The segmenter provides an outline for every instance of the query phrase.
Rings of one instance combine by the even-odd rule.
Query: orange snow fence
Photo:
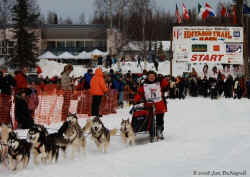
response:
[[[62,90],[58,90],[56,85],[51,84],[46,86],[42,89],[38,88],[39,104],[35,111],[34,119],[35,123],[42,124],[50,125],[52,123],[57,123],[62,122],[63,117],[67,112],[66,108],[69,108],[69,112],[73,113],[77,113],[79,118],[88,118],[91,114],[91,109],[92,97],[88,91],[83,91],[65,92]],[[0,123],[7,123],[11,118],[15,126],[14,109],[13,96],[0,95]],[[101,105],[100,106],[100,114],[105,115],[107,114],[116,113],[117,104],[117,91],[113,90],[109,90],[106,95],[103,96]]]

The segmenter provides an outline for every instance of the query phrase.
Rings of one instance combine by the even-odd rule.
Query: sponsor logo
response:
[[[179,30],[175,30],[174,33],[174,37],[178,40],[182,34],[183,33]]]
[[[216,52],[220,51],[220,46],[218,45],[214,45],[213,47],[213,51],[217,51]]]
[[[240,37],[240,31],[234,31],[233,33],[233,37]]]

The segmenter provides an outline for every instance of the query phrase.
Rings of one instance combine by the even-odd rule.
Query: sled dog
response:
[[[120,132],[121,136],[122,139],[125,144],[127,144],[127,143],[131,145],[134,145],[135,143],[135,134],[133,130],[132,126],[128,118],[127,120],[122,119],[121,124]]]
[[[16,133],[14,132],[10,132],[9,134],[7,144],[8,142],[8,152],[7,157],[9,165],[10,170],[14,170],[26,168],[29,162],[30,158],[31,144],[29,143],[24,139],[20,139],[18,138]]]
[[[110,136],[114,136],[116,134],[117,130],[118,129],[114,129],[110,130],[105,127],[101,120],[97,117],[95,117],[91,122],[91,128],[90,132],[95,143],[100,152],[107,152],[107,149],[110,142]]]
[[[66,147],[67,149],[68,145],[72,145],[72,153],[71,158],[74,158],[76,152],[80,152],[81,147],[84,153],[85,152],[86,144],[86,139],[84,135],[84,131],[85,133],[89,128],[90,130],[91,122],[89,121],[88,120],[86,124],[82,129],[78,122],[78,118],[76,114],[72,114],[70,113],[67,117],[67,119],[61,127],[58,132],[58,134],[62,135],[65,140],[67,141],[67,145]]]
[[[39,162],[45,163],[50,162],[57,162],[59,154],[59,146],[56,145],[56,141],[50,139],[49,136],[48,132],[45,127],[44,127],[41,125],[33,125],[33,127],[29,129],[27,137],[30,142],[32,143],[32,147],[31,152],[33,156],[34,163],[38,166]]]

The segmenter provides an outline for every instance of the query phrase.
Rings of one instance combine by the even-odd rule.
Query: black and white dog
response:
[[[86,144],[86,139],[84,135],[84,132],[88,130],[91,126],[91,122],[89,121],[88,120],[86,124],[82,129],[78,122],[78,118],[76,114],[71,114],[71,113],[67,116],[67,120],[66,120],[58,131],[58,134],[62,136],[63,136],[64,140],[68,140],[68,144],[66,145],[71,145],[72,147],[72,154],[71,158],[74,158],[75,154],[75,152],[80,152],[80,149],[82,149],[84,153],[85,152]],[[67,149],[67,146],[66,147]]]
[[[18,138],[16,133],[15,132],[11,132],[9,133],[8,142],[8,152],[7,159],[9,164],[9,168],[12,170],[22,169],[27,167],[28,164],[30,159],[31,143],[29,143],[24,139],[20,139]]]
[[[59,154],[59,146],[57,146],[55,141],[52,140],[52,138],[48,138],[49,136],[48,132],[45,127],[44,127],[41,125],[33,125],[32,128],[29,129],[27,137],[30,142],[32,143],[32,147],[31,151],[34,159],[33,160],[36,165],[40,163],[40,162],[44,163],[51,162],[57,162]]]

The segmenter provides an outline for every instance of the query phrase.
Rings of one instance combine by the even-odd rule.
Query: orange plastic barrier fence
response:
[[[39,104],[36,110],[35,109],[35,114],[34,119],[35,123],[42,124],[50,125],[52,123],[57,123],[62,121],[62,110],[64,99],[64,91],[56,89],[56,85],[50,85],[42,90],[38,88],[39,98]],[[91,113],[91,109],[92,97],[88,91],[75,91],[70,95],[69,100],[69,112],[73,113],[77,113],[79,118],[87,118]],[[14,109],[13,97],[7,97],[0,94],[0,123],[8,121],[11,117],[14,127],[15,127]],[[104,114],[116,113],[117,103],[117,91],[113,90],[109,90],[107,94],[103,96],[102,101],[100,107],[100,114],[106,115]],[[6,100],[9,100],[8,105]]]
[[[0,123],[9,123],[11,119],[10,113],[11,113],[12,97],[8,95],[0,94]]]

